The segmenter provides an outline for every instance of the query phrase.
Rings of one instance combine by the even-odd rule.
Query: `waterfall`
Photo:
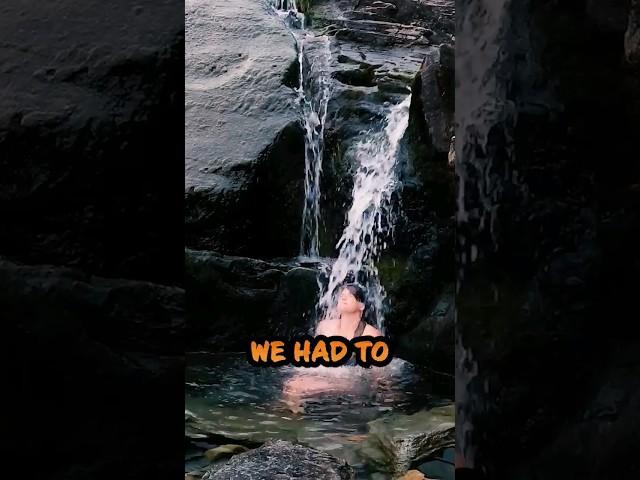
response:
[[[408,125],[411,95],[390,109],[381,130],[365,132],[355,148],[354,157],[357,166],[352,194],[352,204],[347,214],[347,224],[337,245],[340,254],[332,267],[328,284],[319,301],[318,305],[321,312],[325,312],[335,304],[336,289],[346,280],[364,280],[367,285],[368,294],[378,327],[383,330],[383,318],[382,305],[385,295],[384,290],[379,281],[375,262],[378,256],[385,247],[388,234],[392,233],[393,221],[391,217],[391,197],[397,186],[396,167],[399,145]]]
[[[298,10],[298,3],[294,0],[271,0],[272,7],[289,28],[295,40],[298,53],[299,75],[299,84],[297,91],[302,125],[304,129],[305,152],[304,201],[301,226],[299,253],[301,257],[319,258],[320,201],[321,195],[320,186],[324,145],[324,129],[330,92],[329,62],[330,58],[330,44],[327,36],[315,36],[305,30],[305,15]]]
[[[330,83],[328,73],[328,63],[330,54],[328,37],[311,37],[300,41],[300,81],[299,96],[302,107],[302,120],[305,131],[305,201],[303,211],[300,245],[300,255],[315,258],[319,256],[320,181],[324,148],[324,129],[330,92]]]
[[[408,125],[409,108],[411,97],[409,97],[389,110],[382,129],[365,132],[353,151],[353,157],[357,168],[352,195],[353,201],[346,218],[347,224],[337,245],[339,254],[330,272],[328,285],[322,292],[318,304],[319,310],[323,313],[333,306],[337,287],[350,278],[359,280],[367,285],[370,310],[375,317],[378,328],[383,329],[383,302],[386,294],[379,280],[375,263],[379,254],[386,246],[386,238],[392,232],[391,197],[397,186],[396,172],[395,168],[399,144]],[[299,86],[297,90],[302,125],[305,133],[305,192],[300,239],[300,257],[319,258],[320,201],[321,197],[320,186],[324,145],[324,131],[331,85],[329,76],[330,44],[327,36],[314,36],[305,30],[305,15],[297,9],[300,2],[292,0],[271,0],[271,6],[287,25],[296,41],[299,67]]]

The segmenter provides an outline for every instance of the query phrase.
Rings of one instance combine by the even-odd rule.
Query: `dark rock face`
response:
[[[9,310],[11,305],[44,316],[48,314],[51,320],[48,324],[37,325],[44,335],[62,336],[66,334],[81,336],[83,331],[109,342],[110,346],[119,351],[142,348],[149,353],[158,352],[177,355],[182,352],[182,346],[174,341],[184,327],[183,309],[184,291],[179,288],[132,280],[95,277],[74,269],[51,266],[26,266],[0,259],[0,280],[3,292],[2,301]],[[64,319],[70,317],[69,323]],[[24,323],[29,321],[27,316]]]
[[[439,153],[448,153],[453,135],[454,98],[454,48],[448,44],[443,44],[436,50],[429,51],[412,86],[412,125],[416,136],[422,141],[418,142],[431,148]]]
[[[443,449],[453,446],[454,442],[454,413],[455,409],[452,403],[417,412],[410,415],[395,413],[369,422],[369,435],[359,448],[363,455],[368,458],[370,462],[382,470],[391,473],[396,477],[406,473],[409,468],[420,463]]]
[[[205,344],[209,347],[224,351],[244,351],[251,339],[277,335],[286,336],[296,333],[306,333],[311,325],[308,321],[314,308],[318,292],[317,271],[294,264],[267,262],[250,258],[223,256],[213,252],[187,250],[185,258],[188,323],[188,338],[197,345]]]
[[[618,2],[518,5],[506,3],[494,6],[512,23],[497,25],[484,16],[481,4],[465,3],[458,12],[456,71],[468,73],[459,82],[456,99],[457,149],[459,184],[458,253],[467,262],[462,288],[457,297],[459,334],[462,345],[477,363],[477,371],[461,394],[468,395],[458,419],[470,419],[474,429],[464,441],[468,460],[491,478],[635,478],[640,467],[634,454],[637,437],[628,427],[628,408],[635,404],[638,390],[630,372],[639,368],[638,359],[626,358],[620,352],[637,350],[638,339],[626,319],[635,308],[633,288],[640,272],[637,247],[640,231],[635,193],[640,171],[634,138],[640,119],[639,79],[624,63],[623,28],[618,20],[609,22],[604,11],[617,12]],[[602,390],[611,408],[597,407]],[[602,448],[603,431],[615,449]],[[614,168],[602,159],[619,158]],[[486,45],[482,53],[473,46]]]
[[[184,44],[183,27],[179,19],[173,19],[174,7],[170,1],[159,7],[148,1],[139,2],[140,12],[120,20],[108,5],[95,1],[78,6],[66,1],[55,5],[39,6],[30,13],[29,25],[38,25],[36,37],[26,23],[18,28],[9,20],[21,12],[9,5],[2,15],[8,21],[3,28],[5,45],[0,52],[0,61],[3,65],[0,129],[0,211],[4,222],[0,233],[0,253],[31,263],[49,263],[70,265],[102,275],[127,277],[166,282],[179,278],[182,267],[178,256],[167,258],[162,249],[171,237],[170,230],[179,220],[166,218],[182,201],[172,177],[180,172],[167,159],[178,154],[183,146],[169,142],[181,122],[181,100],[176,94],[180,87]],[[74,24],[55,21],[57,14],[69,18],[84,17],[84,8],[91,8],[93,14]],[[120,9],[132,10],[126,2],[118,2]],[[115,41],[106,32],[116,32],[122,32]]]
[[[166,413],[156,400],[160,396],[173,398],[178,405],[182,397],[179,389],[184,376],[183,346],[180,340],[184,324],[183,309],[184,293],[181,289],[139,281],[110,279],[91,276],[79,270],[52,266],[26,266],[0,259],[0,308],[8,329],[5,333],[12,341],[3,347],[3,353],[13,360],[9,381],[15,387],[10,401],[28,417],[14,416],[2,420],[7,432],[11,433],[16,450],[12,457],[20,460],[22,448],[31,451],[41,442],[35,432],[39,428],[57,432],[55,445],[41,455],[61,478],[105,478],[100,475],[112,475],[124,464],[132,463],[143,476],[161,467],[147,467],[148,454],[142,446],[142,435],[163,436],[157,429],[157,418]],[[172,469],[181,458],[172,457],[170,442],[163,452],[163,470]],[[42,413],[43,394],[49,407]],[[161,428],[165,432],[172,427],[166,424]]]
[[[452,284],[442,292],[430,314],[422,317],[412,329],[398,336],[398,356],[416,364],[426,364],[434,370],[452,374],[454,369],[455,319],[454,315],[455,309],[455,298]]]
[[[640,1],[636,0],[631,0],[630,5],[630,10],[627,27],[625,35],[625,54],[628,62],[634,65],[640,64]]]
[[[0,49],[0,204],[0,316],[5,327],[2,346],[7,405],[1,422],[10,441],[4,451],[19,464],[27,465],[36,450],[49,478],[115,478],[124,472],[142,478],[180,475],[181,426],[166,419],[166,403],[181,404],[184,366],[182,361],[183,291],[173,285],[181,283],[183,263],[176,226],[183,221],[181,174],[183,170],[182,120],[184,43],[183,3],[171,0],[160,4],[151,0],[102,2],[61,0],[53,3],[3,2],[0,23],[3,40]],[[43,432],[57,432],[47,448],[40,450]],[[161,445],[150,446],[149,438],[157,439]]]
[[[304,194],[304,145],[302,129],[298,123],[292,123],[282,129],[265,149],[252,163],[236,167],[231,174],[242,182],[226,190],[218,184],[210,189],[190,188],[185,197],[186,217],[186,242],[189,247],[258,257],[293,256],[298,253],[302,206]],[[277,223],[281,228],[272,228]]]
[[[202,1],[190,1],[185,12],[186,42],[185,140],[186,234],[187,246],[249,256],[292,256],[297,254],[304,187],[304,145],[296,107],[297,61],[295,42],[280,19],[271,13],[266,3],[243,0],[216,4]],[[282,228],[269,228],[276,223]]]
[[[306,480],[312,478],[320,478],[330,480],[351,480],[355,478],[354,471],[349,465],[326,453],[311,448],[282,441],[272,441],[265,444],[259,448],[248,452],[236,455],[224,465],[213,467],[203,476],[203,480],[243,480],[247,479],[262,480],[269,480],[277,478],[284,480]]]

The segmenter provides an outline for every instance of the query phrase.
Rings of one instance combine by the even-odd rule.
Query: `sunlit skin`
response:
[[[315,335],[334,336],[341,336],[351,341],[364,312],[365,305],[356,298],[347,288],[343,288],[339,294],[336,307],[327,317],[318,324]],[[308,372],[304,375],[296,375],[286,381],[283,389],[284,399],[290,410],[297,412],[303,412],[302,398],[315,394],[349,390],[352,385],[350,380],[330,377],[325,377]],[[371,325],[367,324],[362,334],[364,336],[382,336],[382,332]]]
[[[341,336],[349,340],[353,338],[353,335],[362,317],[365,305],[357,300],[355,296],[345,287],[340,292],[335,309],[323,320],[318,324],[315,335],[334,336]],[[362,335],[367,336],[382,336],[382,332],[371,325],[367,324]]]

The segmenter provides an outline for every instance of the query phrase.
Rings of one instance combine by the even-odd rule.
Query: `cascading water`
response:
[[[300,42],[300,87],[299,92],[302,109],[302,116],[305,133],[305,201],[303,211],[300,245],[300,255],[315,258],[319,257],[320,180],[324,147],[324,129],[330,92],[330,84],[328,75],[329,41],[327,37],[309,37]],[[313,53],[308,55],[303,55],[303,51]]]
[[[330,78],[328,74],[328,68],[330,56],[329,39],[325,36],[315,36],[305,30],[305,15],[298,10],[298,3],[294,0],[272,0],[270,4],[290,29],[295,39],[298,52],[299,75],[298,100],[300,106],[301,120],[305,134],[305,198],[303,210],[299,253],[301,257],[318,258],[319,252],[320,199],[320,180],[322,168],[324,129],[330,92]]]
[[[391,108],[387,116],[383,130],[376,132],[367,131],[355,148],[354,157],[357,167],[352,194],[353,202],[347,216],[347,224],[337,245],[340,250],[339,255],[332,268],[328,284],[321,297],[318,304],[320,311],[324,313],[335,304],[335,296],[338,286],[350,278],[360,280],[364,277],[367,287],[370,301],[375,315],[378,328],[384,331],[382,305],[385,295],[384,290],[379,281],[375,261],[382,249],[386,247],[386,237],[392,232],[391,203],[392,195],[397,186],[396,167],[399,145],[408,125],[411,95],[404,100]]]
[[[353,201],[347,216],[347,225],[337,245],[339,255],[332,267],[328,284],[323,290],[318,303],[320,318],[334,304],[337,287],[349,278],[358,279],[367,285],[371,312],[375,317],[378,328],[383,329],[383,303],[385,292],[379,281],[375,262],[382,249],[386,247],[385,240],[392,231],[393,223],[391,216],[391,196],[397,185],[395,168],[399,143],[408,125],[409,97],[390,109],[382,130],[366,132],[363,139],[356,145],[353,156],[358,168],[354,178]],[[304,14],[298,10],[298,3],[292,0],[271,0],[272,7],[289,27],[296,41],[300,71],[298,92],[302,124],[305,132],[305,195],[300,242],[300,256],[315,259],[319,257],[320,202],[321,195],[320,186],[322,168],[324,129],[330,92],[329,62],[330,58],[329,39],[325,36],[315,36],[304,30],[305,20]]]

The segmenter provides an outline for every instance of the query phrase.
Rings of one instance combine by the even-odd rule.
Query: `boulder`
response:
[[[415,327],[398,337],[397,355],[402,358],[412,363],[426,365],[434,370],[454,375],[454,350],[452,346],[455,342],[455,293],[453,285],[449,285],[438,298],[432,311],[420,320]]]
[[[185,78],[185,186],[187,245],[235,254],[258,256],[291,256],[297,253],[300,218],[303,199],[304,157],[303,133],[298,121],[297,95],[289,81],[297,61],[295,41],[284,24],[266,3],[247,0],[213,3],[200,0],[192,0],[186,3],[185,17],[186,39]]]
[[[234,455],[245,452],[249,450],[248,448],[242,445],[230,444],[225,444],[205,451],[204,456],[211,462],[217,461],[222,459],[231,457]]]
[[[460,3],[457,68],[465,72],[457,100],[456,119],[459,123],[456,140],[462,194],[458,228],[459,247],[466,257],[475,250],[478,259],[465,265],[457,298],[457,332],[470,364],[459,363],[468,380],[457,389],[466,394],[458,409],[467,427],[459,445],[469,463],[490,478],[633,478],[640,467],[632,452],[634,424],[629,419],[636,381],[607,386],[614,374],[610,369],[620,351],[637,352],[632,319],[627,312],[636,310],[634,288],[638,274],[638,215],[633,213],[632,189],[637,180],[636,132],[640,109],[637,71],[623,61],[624,11],[631,2],[613,0],[526,5],[508,1],[496,6],[495,14],[509,21],[494,23],[480,5]],[[603,161],[614,148],[620,161],[614,172]],[[627,39],[633,38],[633,20],[627,28]],[[636,367],[624,360],[628,373]],[[615,146],[602,139],[617,138]]]
[[[294,267],[283,276],[278,287],[278,291],[270,310],[271,330],[273,335],[307,334],[314,323],[315,308],[319,293],[319,271],[304,267]]]
[[[149,440],[166,435],[166,425],[161,428],[157,423],[165,410],[158,398],[176,393],[175,401],[180,401],[178,386],[184,383],[184,351],[180,338],[184,327],[184,292],[179,288],[138,281],[90,276],[81,270],[47,265],[23,265],[0,258],[0,311],[7,330],[3,351],[12,362],[6,363],[20,366],[20,375],[8,374],[12,393],[7,407],[11,411],[25,407],[29,412],[26,429],[23,416],[5,417],[4,427],[15,440],[13,458],[22,458],[23,452],[35,450],[42,440],[37,430],[63,432],[42,456],[66,479],[97,478],[112,475],[125,463],[145,478],[152,473],[141,460],[161,451],[160,465],[163,470],[171,471],[179,460],[173,452],[180,446],[171,442],[146,450]],[[37,408],[43,391],[47,392],[47,409]]]
[[[278,440],[268,442],[259,448],[236,455],[225,464],[211,467],[203,476],[203,480],[271,480],[275,479],[292,480],[324,479],[329,480],[350,480],[355,479],[354,470],[347,463],[319,450]]]
[[[427,366],[448,373],[452,373],[453,364],[449,361],[453,352],[452,346],[450,320],[451,311],[443,306],[450,304],[451,297],[450,290],[455,274],[452,264],[454,258],[453,245],[453,229],[447,225],[437,226],[438,220],[432,217],[420,218],[415,210],[409,210],[406,215],[414,214],[417,218],[411,221],[405,219],[397,225],[396,242],[382,257],[378,264],[381,281],[387,293],[388,312],[385,316],[385,324],[390,335],[398,341],[398,356],[414,363]]]
[[[107,277],[125,277],[169,283],[181,278],[181,259],[166,257],[166,251],[175,247],[175,228],[184,218],[179,195],[172,195],[182,160],[181,132],[184,47],[184,23],[175,13],[182,7],[174,0],[158,5],[150,0],[137,1],[135,9],[123,0],[110,4],[94,0],[81,3],[65,0],[28,9],[22,4],[4,5],[0,28],[3,33],[0,115],[0,211],[3,219],[0,234],[0,251],[12,258],[32,264],[66,265]]]
[[[625,54],[627,61],[631,64],[636,65],[640,64],[640,0],[631,0],[631,2],[624,42]]]
[[[412,87],[413,92],[411,110],[414,135],[423,141],[419,142],[434,151],[427,154],[429,158],[433,158],[436,154],[447,154],[450,149],[451,139],[454,133],[453,129],[454,107],[454,58],[455,50],[450,44],[444,44],[435,49],[430,50],[425,57],[418,73],[415,77]]]
[[[229,351],[244,351],[248,341],[253,338],[277,335],[287,336],[297,333],[306,333],[310,326],[318,291],[317,275],[316,270],[302,266],[294,261],[285,263],[269,262],[251,258],[227,256],[212,251],[197,251],[187,249],[185,253],[185,279],[188,320],[188,343],[193,346],[205,344],[209,347]]]
[[[440,451],[454,445],[454,405],[450,404],[408,415],[397,413],[369,422],[369,435],[360,448],[360,453],[379,469],[397,475],[401,475],[407,472],[412,465],[417,465]]]
[[[55,338],[71,344],[77,341],[83,344],[85,335],[108,344],[109,348],[121,353],[130,350],[140,352],[139,365],[134,368],[116,354],[98,349],[94,352],[97,359],[105,354],[104,362],[111,356],[114,368],[163,370],[162,363],[144,362],[144,352],[182,355],[183,351],[180,345],[175,342],[175,337],[182,333],[184,326],[184,289],[128,279],[112,279],[88,275],[77,269],[47,265],[23,265],[0,258],[0,303],[8,318],[12,318],[36,335]],[[38,323],[35,319],[48,318],[45,323]],[[23,312],[21,318],[16,312]],[[87,347],[91,342],[87,339]]]
[[[312,12],[315,26],[334,25],[338,30],[338,36],[360,42],[366,42],[380,46],[388,46],[393,44],[424,45],[429,37],[435,35],[440,38],[450,38],[454,30],[454,2],[431,2],[411,0],[394,0],[389,2],[377,0],[343,0],[337,1],[321,0],[313,3]]]

